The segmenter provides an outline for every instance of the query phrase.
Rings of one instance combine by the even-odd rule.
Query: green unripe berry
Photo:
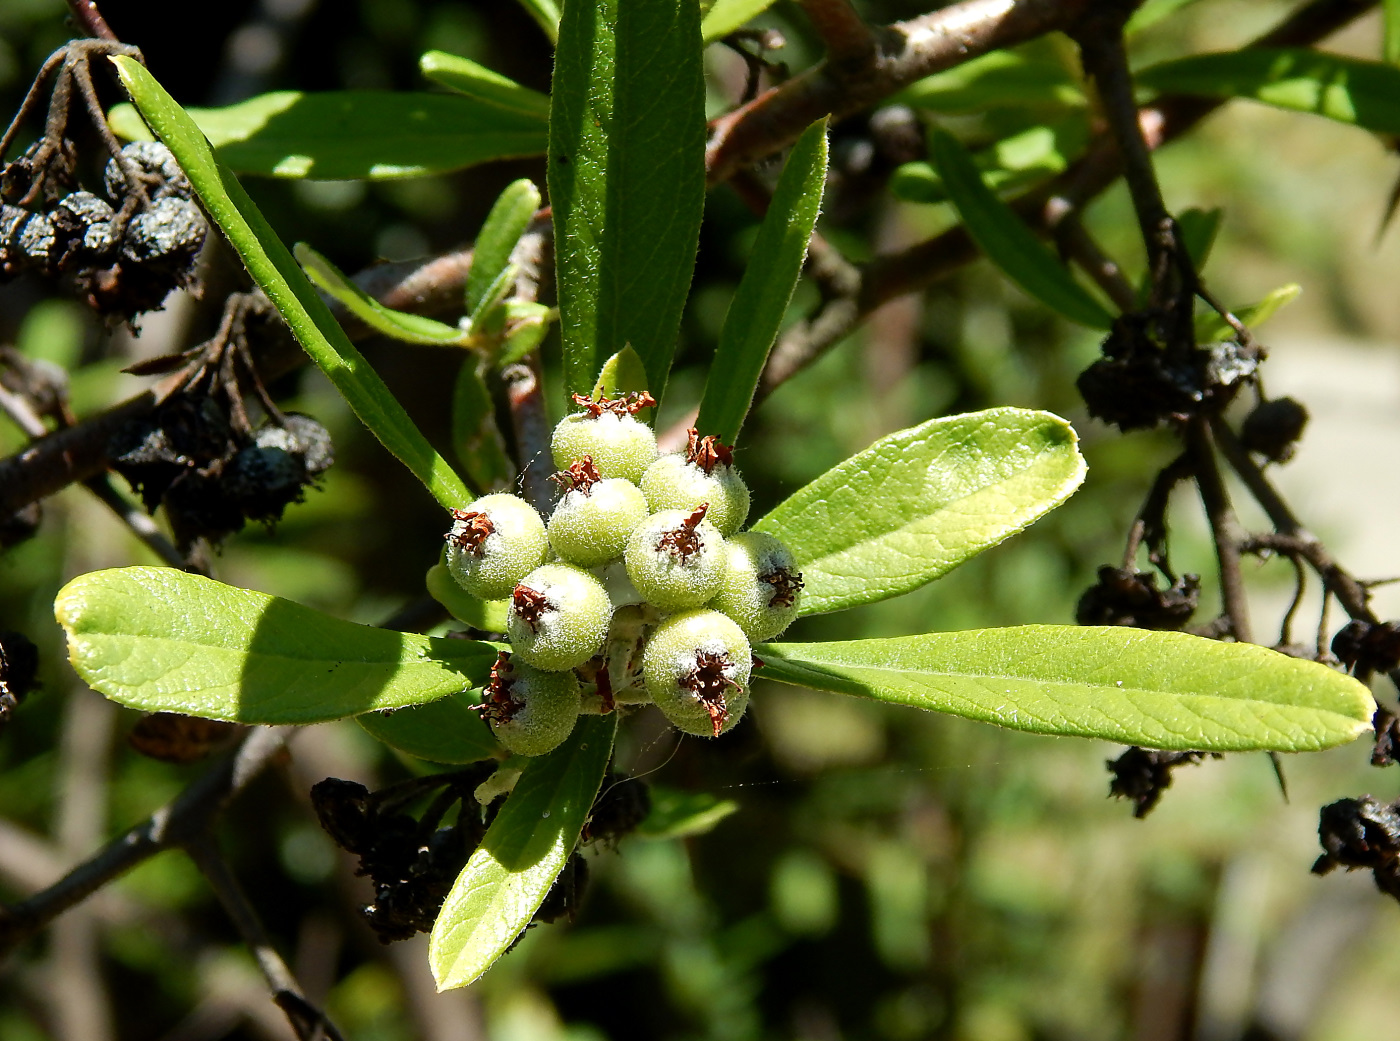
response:
[[[719,592],[709,606],[733,619],[752,642],[762,642],[779,635],[797,615],[803,583],[792,554],[782,542],[770,534],[750,531],[734,536],[726,542],[726,571]]]
[[[607,634],[612,607],[604,587],[592,574],[571,564],[551,563],[539,567],[524,578],[513,590],[507,620],[507,633],[515,656],[528,664],[547,671],[564,671],[578,667],[598,652]]]
[[[657,456],[656,438],[650,427],[636,418],[634,413],[642,408],[656,405],[650,395],[644,393],[627,398],[591,400],[580,395],[574,395],[575,402],[583,406],[585,411],[564,418],[555,428],[550,449],[557,469],[568,470],[574,462],[590,456],[602,478],[620,478],[637,483]]]
[[[643,680],[654,702],[673,725],[689,734],[716,737],[732,728],[742,716],[748,704],[748,684],[753,666],[749,642],[733,619],[712,610],[693,610],[671,616],[655,629],[644,651],[642,661]]]
[[[453,510],[453,527],[446,535],[446,565],[456,581],[470,594],[484,600],[498,600],[507,597],[521,579],[543,563],[549,546],[544,523],[533,507],[514,495],[502,493],[488,495],[478,499],[466,510]]]
[[[664,611],[670,611],[702,606],[718,592],[725,570],[724,541],[717,528],[705,519],[707,507],[702,504],[692,512],[669,510],[653,514],[634,531],[627,545],[624,560],[628,576],[645,601]]]
[[[580,689],[577,678],[570,672],[550,672],[537,669],[517,660],[511,654],[502,653],[491,671],[491,679],[483,694],[482,715],[501,744],[516,755],[539,756],[552,751],[570,735],[579,715]]]
[[[650,466],[641,479],[641,488],[652,510],[692,510],[702,503],[709,503],[708,519],[725,537],[741,529],[749,511],[751,494],[732,464],[732,450],[712,436],[701,438],[693,427],[689,432],[689,444],[686,452],[662,457]]]
[[[621,557],[631,534],[646,518],[649,513],[645,497],[632,482],[618,478],[598,479],[588,456],[556,476],[569,486],[552,513],[547,526],[549,541],[555,552],[564,560],[586,567],[598,566]]]

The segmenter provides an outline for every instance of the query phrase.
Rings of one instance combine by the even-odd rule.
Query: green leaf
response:
[[[344,621],[286,600],[163,567],[129,567],[87,573],[66,584],[55,600],[55,615],[68,634],[70,662],[83,680],[115,702],[144,711],[167,711],[250,724],[305,724],[424,703],[486,682],[497,651],[489,644],[395,632]]]
[[[1113,318],[1074,278],[1070,272],[1007,205],[984,184],[971,157],[955,137],[939,129],[930,134],[930,155],[972,238],[993,262],[1028,293],[1071,320],[1095,328],[1109,328]]]
[[[900,595],[934,580],[971,557],[1019,531],[1069,497],[1083,479],[1086,469],[1071,426],[1050,413],[999,408],[937,419],[883,438],[798,491],[752,527],[779,536],[793,551],[806,583],[800,606],[803,614],[825,613]]]
[[[560,13],[558,4],[553,0],[519,0],[520,3],[542,29],[552,44],[557,42],[559,33]]]
[[[495,408],[480,371],[477,356],[464,358],[454,389],[451,418],[453,446],[472,484],[479,490],[485,492],[507,489],[514,476],[514,466],[507,452],[505,443],[496,420]]]
[[[1288,284],[1273,291],[1256,303],[1235,311],[1235,315],[1245,327],[1253,328],[1266,321],[1281,308],[1296,299],[1302,290],[1299,284]],[[1198,343],[1209,343],[1222,341],[1235,337],[1234,330],[1215,311],[1207,311],[1195,316],[1195,335]]]
[[[1063,64],[1045,57],[1033,57],[1016,51],[998,50],[917,81],[899,94],[896,99],[915,107],[945,113],[965,112],[996,106],[1034,106],[1057,105],[1085,106],[1086,99],[1078,83]]]
[[[708,43],[723,37],[736,30],[771,6],[776,0],[715,0],[704,15],[701,27],[704,41]]]
[[[420,56],[419,67],[423,75],[434,82],[466,96],[480,103],[490,105],[543,122],[548,121],[550,102],[547,95],[526,87],[472,60],[432,49]]]
[[[572,736],[554,752],[531,761],[446,898],[431,935],[429,960],[440,991],[464,986],[479,978],[525,929],[573,850],[602,781],[611,752],[617,716],[581,716]]]
[[[426,576],[426,586],[428,593],[457,619],[484,632],[493,633],[504,633],[506,629],[506,617],[510,605],[508,600],[494,601],[483,601],[470,595],[458,584],[444,564],[440,563],[430,568]]]
[[[1400,134],[1400,67],[1306,49],[1249,48],[1238,51],[1198,55],[1156,65],[1141,71],[1136,77],[1139,84],[1161,91],[1225,98],[1244,97],[1292,111],[1311,113],[1380,133]]]
[[[426,317],[390,309],[366,293],[338,269],[331,261],[302,241],[294,245],[293,254],[313,283],[371,328],[389,337],[411,343],[442,346],[462,346],[470,335],[458,328]]]
[[[476,707],[479,703],[479,692],[459,692],[430,703],[390,712],[370,712],[355,717],[361,727],[374,738],[405,754],[434,763],[465,764],[498,757],[502,752]]]
[[[644,362],[652,392],[660,398],[676,345],[682,312],[692,277],[705,194],[704,148],[706,131],[698,8],[694,0],[649,0],[646,4],[616,0],[572,0],[565,6],[554,73],[548,180],[553,211],[559,304],[564,350],[565,392],[586,393],[594,384],[604,359],[629,343]]]
[[[494,204],[483,225],[474,247],[472,263],[467,280],[467,311],[474,312],[488,289],[506,269],[512,253],[540,205],[540,192],[529,179],[520,179],[507,186]]]
[[[1030,126],[999,140],[974,154],[973,161],[981,173],[983,183],[995,193],[1008,193],[1036,183],[1067,169],[1071,158],[1081,152],[1087,139],[1088,123],[1082,116],[1078,115],[1052,124]],[[947,201],[949,196],[942,178],[928,162],[910,162],[897,167],[891,182],[891,190],[900,198],[915,202],[936,203]]]
[[[1196,2],[1196,0],[1146,0],[1129,18],[1123,29],[1125,37],[1134,35],[1169,16],[1184,7]]]
[[[1207,210],[1199,208],[1189,208],[1180,212],[1176,217],[1179,235],[1195,268],[1199,271],[1204,268],[1208,260],[1220,227],[1224,211],[1218,207]]]
[[[1291,658],[1252,644],[1231,644],[1173,632],[1152,632],[1124,627],[1027,626],[890,639],[757,646],[765,678],[947,713],[1036,733],[1088,737],[1163,749],[1311,751],[1345,743],[1368,731],[1375,705],[1367,688],[1351,677],[1310,661]]]
[[[551,323],[558,319],[558,311],[546,305],[526,300],[511,300],[506,302],[505,309],[506,332],[504,346],[497,360],[498,368],[520,360],[538,347],[548,333]]]
[[[257,96],[221,109],[187,109],[187,115],[216,149],[219,161],[239,174],[293,178],[340,179],[392,179],[447,172],[495,160],[538,155],[546,151],[546,115],[510,111],[458,95],[380,91],[337,91],[309,93],[282,91]],[[127,137],[149,137],[136,132],[134,113],[115,110],[108,118],[115,132]]]
[[[254,281],[263,289],[300,343],[375,436],[418,477],[445,508],[466,507],[472,497],[451,467],[430,445],[396,399],[349,340],[289,252],[233,175],[217,162],[199,129],[142,65],[127,57],[112,58],[125,88],[148,123],[179,161],[206,209],[240,255]]]
[[[751,404],[762,370],[775,340],[801,272],[821,204],[827,168],[826,118],[813,123],[796,142],[781,174],[739,286],[727,312],[701,402],[697,427],[730,445],[735,442]]]
[[[1382,58],[1388,65],[1400,65],[1400,0],[1383,0]]]
[[[732,800],[722,800],[708,793],[680,791],[653,785],[651,789],[651,810],[637,829],[637,834],[648,839],[674,839],[708,833],[724,819],[739,810],[738,804]]]
[[[647,373],[640,358],[629,344],[608,359],[602,367],[591,394],[594,401],[605,397],[614,398],[629,393],[649,390]]]

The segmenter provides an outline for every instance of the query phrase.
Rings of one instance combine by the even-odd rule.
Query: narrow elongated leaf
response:
[[[475,312],[487,291],[507,267],[512,252],[540,205],[540,192],[529,179],[520,179],[508,186],[500,195],[490,211],[474,246],[472,264],[468,274],[466,294],[468,312]]]
[[[1256,303],[1234,311],[1235,315],[1247,327],[1253,328],[1266,321],[1281,308],[1296,299],[1303,289],[1297,284],[1290,284],[1278,288]],[[1235,335],[1234,330],[1215,312],[1205,312],[1195,318],[1195,335],[1198,342],[1207,343],[1229,339]]]
[[[434,702],[391,712],[370,712],[355,717],[361,727],[372,736],[400,752],[431,762],[450,764],[464,764],[492,758],[503,753],[477,709],[480,701],[479,692],[457,692]]]
[[[776,0],[714,0],[705,14],[702,23],[703,38],[707,43],[718,39],[738,29],[771,6]]]
[[[1000,408],[938,419],[885,437],[796,492],[752,527],[778,536],[792,549],[806,584],[800,606],[804,615],[829,612],[900,595],[939,577],[966,560],[1010,536],[1065,500],[1080,484],[1086,471],[1074,431],[1064,420],[1048,413],[1009,408]]]
[[[700,406],[697,427],[729,444],[735,443],[799,277],[821,205],[827,166],[826,119],[821,119],[806,130],[793,147],[778,182],[741,281],[727,313]]]
[[[145,119],[178,160],[208,212],[238,252],[254,281],[262,288],[309,355],[324,372],[375,436],[418,477],[445,508],[465,507],[472,497],[450,465],[434,450],[387,387],[349,340],[288,250],[233,175],[217,162],[198,127],[141,64],[125,57],[112,58],[124,86]]]
[[[166,711],[252,724],[302,724],[424,703],[485,682],[497,651],[490,644],[425,637],[351,623],[283,599],[163,567],[129,567],[88,573],[65,585],[55,600],[55,615],[68,634],[70,662],[83,680],[112,700],[144,711]]]
[[[303,242],[294,244],[293,254],[313,283],[371,328],[389,337],[411,343],[442,346],[462,346],[469,336],[456,327],[423,316],[392,310],[371,297],[345,275],[327,258]]]
[[[464,986],[479,978],[525,929],[573,850],[604,775],[616,727],[616,715],[602,717],[582,716],[570,738],[550,755],[532,759],[445,900],[431,935],[429,960],[440,991]]]
[[[426,78],[477,101],[546,122],[549,115],[549,96],[526,87],[472,60],[435,50],[422,54],[419,63],[420,70]]]
[[[1081,152],[1087,140],[1088,124],[1082,113],[1076,113],[1073,117],[1050,124],[1032,126],[1001,139],[974,154],[972,158],[986,187],[996,193],[1010,192],[1046,179],[1067,169],[1071,158]],[[941,176],[927,162],[910,162],[897,167],[890,187],[898,197],[918,202],[934,203],[946,201],[949,197]]]
[[[1063,105],[1082,106],[1087,103],[1082,89],[1063,64],[1041,56],[1032,57],[1016,51],[998,50],[915,82],[899,94],[898,99],[916,107],[941,112],[963,112],[1001,105]]]
[[[1223,98],[1249,98],[1281,108],[1318,115],[1386,134],[1400,133],[1400,67],[1306,49],[1249,48],[1237,51],[1198,55],[1152,66],[1137,74],[1138,83],[1158,90]]]
[[[999,268],[1031,295],[1071,320],[1096,328],[1107,328],[1113,320],[1109,314],[1073,277],[1070,272],[1010,208],[985,185],[972,158],[955,137],[939,129],[930,134],[930,155],[973,240]]]
[[[549,190],[553,211],[566,392],[588,393],[605,358],[629,343],[645,363],[652,392],[660,397],[668,373],[691,280],[704,201],[704,98],[698,8],[694,0],[570,0],[564,10],[556,59],[550,127]]]
[[[478,357],[465,357],[454,388],[451,419],[453,445],[469,479],[476,489],[483,492],[498,491],[508,488],[514,475],[514,468],[496,419],[495,407],[478,366]]]
[[[342,179],[392,179],[447,172],[495,160],[542,154],[546,148],[547,112],[514,111],[459,95],[380,91],[337,91],[308,93],[284,91],[261,95],[222,109],[187,109],[188,116],[216,148],[219,161],[239,174],[291,178]],[[128,110],[111,113],[109,120],[117,133],[130,138],[150,137],[139,128],[139,118]]]
[[[551,43],[556,43],[559,35],[560,12],[558,4],[553,0],[518,0],[545,33]]]
[[[758,646],[766,678],[938,711],[1036,733],[1089,737],[1164,749],[1310,751],[1345,743],[1368,731],[1375,704],[1365,685],[1315,662],[1291,658],[1252,644],[1229,644],[1183,634],[1118,627],[1026,626],[891,639]]]
[[[651,789],[651,809],[646,818],[638,825],[637,834],[642,837],[659,840],[680,838],[708,833],[724,819],[740,809],[735,801],[727,799],[722,800],[711,794],[703,792],[686,792],[653,785]]]

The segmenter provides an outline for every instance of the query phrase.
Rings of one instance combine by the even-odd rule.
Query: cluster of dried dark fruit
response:
[[[11,716],[35,684],[38,665],[38,654],[35,645],[21,633],[10,631],[0,632],[0,730],[8,723]]]
[[[1367,795],[1359,799],[1345,798],[1323,807],[1320,812],[1319,838],[1324,851],[1311,868],[1315,874],[1326,874],[1339,866],[1351,869],[1371,869],[1378,888],[1400,901],[1400,802],[1382,803]]]
[[[1333,638],[1331,646],[1332,653],[1357,676],[1364,679],[1377,672],[1389,672],[1400,667],[1400,622],[1373,623],[1354,619],[1341,628]]]
[[[1082,625],[1104,625],[1127,626],[1153,630],[1179,630],[1188,622],[1199,602],[1199,577],[1191,574],[1180,576],[1166,589],[1158,590],[1156,573],[1135,571],[1106,565],[1099,568],[1098,581],[1081,596],[1076,609],[1076,623]]]
[[[1170,787],[1173,779],[1172,771],[1179,766],[1200,763],[1208,754],[1200,751],[1170,751],[1147,749],[1134,746],[1129,748],[1116,760],[1106,761],[1112,777],[1110,784],[1110,796],[1130,799],[1134,804],[1134,816],[1140,819],[1146,817],[1157,804],[1163,791]],[[1222,758],[1219,753],[1210,753],[1212,758]]]
[[[0,171],[0,279],[27,273],[64,278],[77,295],[102,315],[125,321],[142,312],[159,308],[171,290],[195,283],[194,265],[208,232],[207,221],[193,199],[192,187],[166,146],[153,142],[132,142],[107,162],[102,179],[102,194],[83,189],[78,181],[75,151],[70,140],[55,143],[43,137]]]
[[[111,466],[139,492],[148,511],[163,503],[178,543],[186,549],[201,537],[214,542],[242,528],[247,520],[273,524],[289,504],[301,501],[306,487],[322,475],[333,462],[332,444],[325,428],[309,417],[293,413],[276,416],[246,434],[215,396],[177,394],[150,415],[130,422],[114,435],[110,447]]]
[[[337,845],[360,858],[357,873],[371,878],[376,898],[362,910],[368,922],[383,943],[409,938],[417,932],[430,931],[455,880],[487,832],[499,801],[481,807],[473,792],[497,767],[493,760],[458,771],[419,778],[375,792],[358,783],[329,777],[312,787],[311,798],[322,827]],[[647,786],[641,780],[608,773],[579,843],[615,842],[640,824],[651,808]],[[587,864],[576,848],[530,924],[574,916],[588,876]],[[429,804],[418,816],[408,813],[408,806],[432,794]],[[458,807],[454,824],[445,824],[454,806]]]
[[[1154,427],[1160,422],[1219,412],[1256,373],[1260,357],[1259,349],[1230,340],[1185,351],[1167,349],[1155,333],[1155,323],[1147,316],[1137,313],[1120,316],[1102,346],[1103,356],[1080,375],[1076,384],[1092,415],[1125,431]]]

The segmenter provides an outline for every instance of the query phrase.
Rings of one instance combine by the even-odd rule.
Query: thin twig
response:
[[[553,506],[554,487],[548,479],[554,469],[550,445],[551,432],[543,396],[542,380],[538,368],[538,356],[532,354],[526,363],[511,365],[502,372],[515,440],[521,495],[541,513],[548,514]]]
[[[96,0],[67,0],[68,7],[75,21],[85,34],[96,39],[115,41],[119,39],[108,25],[98,10]]]
[[[801,0],[801,6],[825,46],[828,60],[835,67],[866,66],[871,63],[876,47],[876,37],[869,26],[854,9],[848,0]]]
[[[1232,636],[1239,642],[1253,642],[1241,565],[1241,539],[1236,518],[1214,457],[1209,428],[1202,420],[1192,420],[1184,429],[1184,438],[1190,452],[1198,486],[1215,545],[1220,577],[1223,613],[1230,623]]]
[[[1128,312],[1137,308],[1137,293],[1116,261],[1105,252],[1076,215],[1070,215],[1051,224],[1056,242],[1063,256],[1079,266],[1105,293],[1121,311]]]

